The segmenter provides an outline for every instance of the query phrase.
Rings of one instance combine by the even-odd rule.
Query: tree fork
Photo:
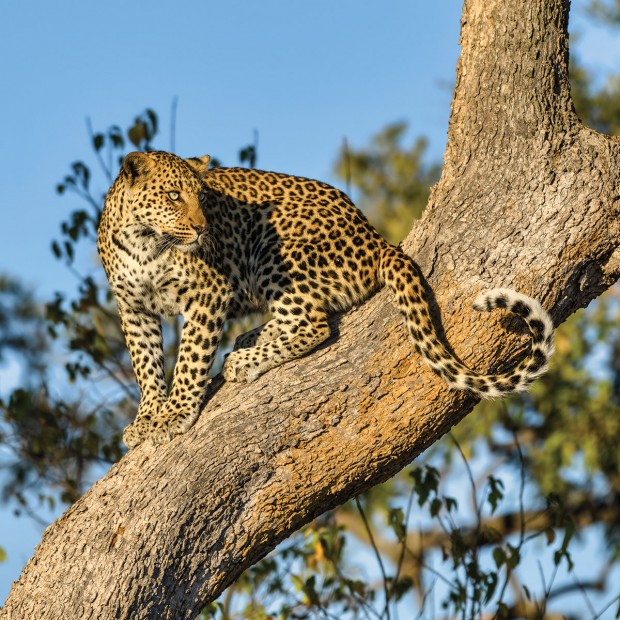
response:
[[[338,336],[309,357],[271,371],[250,386],[224,385],[210,398],[196,427],[164,448],[144,445],[129,453],[47,530],[0,613],[0,618],[22,619],[194,618],[204,604],[216,597],[247,568],[302,525],[396,473],[470,412],[477,401],[467,394],[450,392],[416,355],[389,294],[383,290],[367,303],[332,323]],[[558,323],[608,288],[620,276],[620,143],[582,126],[573,111],[568,81],[567,0],[466,0],[462,17],[461,45],[444,168],[425,215],[402,244],[420,265],[434,291],[447,339],[465,363],[486,371],[485,360],[504,360],[489,370],[500,370],[524,349],[526,340],[501,328],[501,313],[481,316],[468,308],[479,290],[507,285],[540,299]]]

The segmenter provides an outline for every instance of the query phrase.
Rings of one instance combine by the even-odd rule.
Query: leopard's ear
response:
[[[204,175],[208,170],[211,159],[211,155],[205,155],[203,156],[190,158],[186,160],[189,164],[198,174],[200,176]]]
[[[126,155],[123,161],[123,169],[130,185],[133,185],[139,176],[146,174],[150,169],[152,165],[152,161],[147,154],[140,152],[133,152]]]

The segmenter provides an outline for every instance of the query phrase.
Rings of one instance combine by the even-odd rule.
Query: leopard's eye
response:
[[[169,195],[170,199],[175,201],[179,199],[180,195],[181,194],[177,191],[172,191],[168,192],[168,197]]]
[[[200,192],[199,195],[199,200],[200,202],[204,202],[206,198],[206,193],[204,192]]]

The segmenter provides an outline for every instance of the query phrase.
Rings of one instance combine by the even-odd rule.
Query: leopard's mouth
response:
[[[175,247],[179,250],[183,252],[193,254],[198,256],[202,256],[205,252],[204,246],[199,235],[196,235],[195,239],[189,240],[183,240],[176,237],[176,242]]]
[[[168,233],[163,233],[155,238],[155,245],[157,256],[159,256],[166,251],[171,248],[178,245],[181,242],[178,238]]]
[[[204,257],[212,253],[214,243],[210,235],[204,232],[195,234],[193,238],[181,237],[169,232],[162,232],[157,234],[152,230],[151,235],[155,233],[157,254],[159,255],[173,247],[182,252]]]
[[[199,235],[195,235],[192,237],[183,234],[179,235],[173,233],[167,232],[161,233],[161,238],[167,243],[179,247],[180,249],[184,249],[199,245]]]

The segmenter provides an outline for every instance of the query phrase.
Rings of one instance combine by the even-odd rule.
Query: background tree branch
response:
[[[308,521],[395,474],[473,409],[475,398],[450,391],[416,356],[389,294],[383,290],[364,306],[333,320],[334,338],[311,356],[272,371],[250,386],[224,385],[211,396],[195,429],[164,447],[142,446],[124,457],[47,531],[0,613],[5,618],[193,618],[247,567]],[[432,193],[426,213],[402,245],[418,261],[432,286],[447,339],[464,362],[482,370],[499,370],[522,354],[527,342],[511,320],[507,337],[501,315],[479,316],[468,307],[480,289],[507,285],[539,298],[558,323],[609,287],[620,275],[619,225],[620,149],[618,142],[584,127],[575,116],[568,87],[567,1],[543,0],[536,2],[467,0],[463,12],[459,63],[443,174]]]

